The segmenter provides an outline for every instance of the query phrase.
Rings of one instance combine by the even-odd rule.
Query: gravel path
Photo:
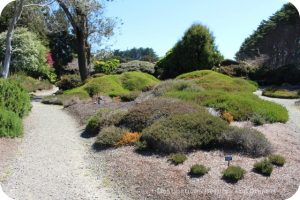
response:
[[[287,122],[287,126],[288,125],[295,130],[300,136],[300,110],[295,104],[296,101],[299,101],[299,99],[287,99],[273,98],[262,96],[262,90],[259,90],[254,93],[254,94],[258,95],[260,98],[274,102],[282,105],[287,108],[287,109],[289,113],[289,121]]]
[[[90,161],[90,151],[88,142],[80,137],[81,130],[76,121],[59,106],[55,106],[45,105],[38,102],[33,102],[33,108],[30,115],[25,120],[25,135],[18,147],[18,151],[15,159],[11,161],[8,171],[10,172],[5,179],[1,181],[4,192],[16,200],[42,200],[83,199],[85,200],[96,199],[106,200],[111,199],[119,199],[107,188],[103,188],[103,181],[100,177],[95,175],[93,170],[86,160]]]

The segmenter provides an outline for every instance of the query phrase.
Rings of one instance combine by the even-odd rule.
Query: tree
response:
[[[152,62],[154,62],[158,61],[158,57],[154,50],[151,48],[133,48],[131,49],[123,51],[117,50],[116,50],[113,52],[114,56],[123,62],[126,62],[136,60]]]
[[[214,38],[208,28],[202,25],[195,24],[188,29],[183,37],[158,63],[156,69],[156,75],[163,79],[173,78],[180,74],[190,72],[195,70],[210,69],[214,66],[218,65],[223,59],[223,57],[217,49],[216,45],[214,43]]]
[[[113,33],[113,29],[115,25],[114,21],[108,18],[103,17],[103,5],[96,0],[84,0],[86,1],[78,0],[56,0],[65,13],[73,29],[76,39],[77,50],[79,70],[82,81],[84,81],[89,76],[88,65],[90,64],[91,52],[91,47],[88,40],[101,41],[102,37],[110,37]]]

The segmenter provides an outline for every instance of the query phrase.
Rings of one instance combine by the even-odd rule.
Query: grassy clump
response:
[[[31,108],[30,99],[30,97],[26,91],[19,86],[16,82],[12,80],[8,80],[0,79],[0,107],[8,111],[11,111],[18,115],[18,116],[22,118],[23,117],[28,113]]]
[[[145,128],[149,126],[161,118],[169,117],[172,114],[178,114],[191,113],[196,112],[203,109],[199,106],[194,104],[183,102],[175,99],[161,98],[153,98],[155,99],[148,100],[137,105],[129,110],[127,114],[121,120],[119,125],[126,127],[133,131],[137,132],[141,132]]]
[[[277,98],[294,99],[300,98],[300,91],[298,90],[288,90],[288,89],[272,87],[273,88],[269,88],[263,91],[263,95],[268,97]]]
[[[11,138],[20,136],[21,135],[23,130],[22,121],[19,117],[19,116],[14,113],[10,111],[4,110],[4,109],[0,107],[0,138],[3,137],[11,137]]]
[[[88,79],[86,83],[80,87],[65,91],[65,94],[74,95],[94,96],[98,95],[119,96],[124,94],[128,94],[133,91],[141,91],[148,87],[155,85],[159,82],[156,78],[148,74],[140,72],[128,72],[118,75],[107,75],[95,78]]]
[[[193,82],[198,85],[198,88],[202,88],[202,91],[192,90],[185,90],[179,89],[174,86],[165,87],[158,92],[155,93],[161,96],[173,97],[189,101],[195,102],[201,105],[214,108],[222,112],[229,112],[233,116],[234,120],[239,121],[247,120],[256,115],[260,115],[264,122],[274,123],[275,122],[281,122],[285,123],[288,119],[288,112],[284,107],[275,103],[267,101],[261,99],[252,93],[258,88],[256,84],[250,81],[239,78],[234,78],[208,70],[201,71],[197,71],[181,75],[182,76],[177,77],[178,80],[188,80]],[[174,80],[173,85],[178,84]],[[157,88],[162,88],[162,86],[157,86]],[[159,85],[165,84],[163,82]]]
[[[116,147],[118,142],[122,139],[122,137],[125,133],[129,132],[128,130],[120,128],[113,126],[109,126],[111,127],[106,127],[101,130],[93,146],[95,150],[101,150],[109,148]]]
[[[178,154],[171,154],[168,159],[168,162],[169,160],[172,164],[177,165],[182,164],[187,160],[187,156],[186,155],[181,153],[176,153]]]
[[[220,118],[212,116],[207,111],[203,110],[196,113],[184,114],[178,114],[172,115],[166,118],[163,118],[155,122],[150,126],[144,130],[141,139],[142,141],[146,141],[149,148],[155,151],[167,153],[171,153],[182,152],[197,148],[203,148],[215,144],[223,131],[229,128],[228,124]]]
[[[241,128],[233,127],[223,132],[220,138],[220,143],[225,147],[230,147],[231,149],[235,149],[249,155],[256,157],[268,155],[271,151],[272,150],[270,142],[267,139],[263,134],[253,129],[247,128]]]
[[[65,75],[61,77],[60,82],[59,80],[56,84],[58,88],[59,87],[62,90],[67,90],[78,87],[82,84],[80,76],[76,74],[68,74],[70,75]]]
[[[254,171],[261,174],[266,176],[270,176],[273,170],[273,166],[271,162],[269,161],[271,160],[265,159],[264,160],[257,162],[254,164]]]
[[[197,165],[193,165],[191,168],[189,173],[191,176],[200,177],[208,173],[210,169],[206,167],[203,165],[195,164]]]
[[[270,155],[268,158],[270,162],[274,165],[278,166],[282,166],[284,165],[286,161],[284,157],[280,155]]]
[[[225,170],[223,172],[223,179],[229,182],[235,183],[244,178],[244,174],[247,172],[239,166],[230,166]]]
[[[53,86],[52,85],[48,80],[40,80],[32,78],[32,77],[20,74],[16,74],[10,77],[10,79],[11,79],[18,83],[22,88],[28,92],[34,92],[40,90],[47,90],[52,89]]]

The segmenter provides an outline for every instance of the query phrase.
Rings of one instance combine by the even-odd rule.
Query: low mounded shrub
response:
[[[111,127],[106,127],[101,130],[93,146],[95,150],[100,150],[109,148],[116,147],[117,143],[121,140],[123,135],[129,131],[126,129],[119,128],[114,126],[109,126]]]
[[[239,166],[232,166],[234,165],[230,166],[225,170],[223,172],[223,179],[229,182],[231,182],[235,183],[240,180],[244,178],[244,174],[247,172]]]
[[[210,169],[206,167],[203,165],[195,164],[197,165],[193,165],[190,170],[189,174],[192,176],[199,177],[204,175],[208,173]]]
[[[28,113],[31,108],[30,99],[30,97],[27,92],[18,85],[15,81],[11,80],[5,80],[0,78],[0,107],[8,111],[11,111],[15,113],[20,117],[22,118],[23,117]]]
[[[0,138],[3,137],[11,137],[11,138],[20,136],[21,135],[23,130],[22,121],[19,117],[19,116],[14,113],[10,111],[8,111],[0,107]]]
[[[78,87],[82,84],[80,76],[76,74],[72,74],[70,75],[65,75],[61,77],[60,82],[59,80],[56,84],[58,88],[59,87],[62,90],[67,90],[72,89]]]
[[[48,80],[41,80],[35,79],[29,76],[24,75],[24,74],[19,73],[9,77],[17,83],[25,90],[28,92],[34,92],[40,90],[48,90],[52,89],[53,86],[52,85]]]
[[[265,159],[264,160],[257,162],[254,164],[254,171],[261,174],[266,176],[270,176],[273,170],[273,166],[271,162],[269,161],[271,160]]]
[[[264,118],[265,117],[260,116],[262,115],[255,113],[250,117],[250,120],[255,126],[259,126],[265,124],[266,122]]]
[[[89,132],[89,135],[97,135],[99,133],[100,129],[100,118],[98,116],[95,116],[91,117],[88,121],[88,123],[85,130],[88,134]]]
[[[141,141],[146,141],[149,148],[155,151],[167,153],[171,153],[182,152],[198,148],[203,148],[214,145],[218,140],[221,135],[221,133],[229,128],[228,124],[223,120],[217,117],[210,115],[205,109],[196,113],[184,114],[180,114],[172,115],[166,118],[161,119],[155,122],[150,126],[143,130]]]
[[[285,163],[286,162],[284,157],[280,155],[270,155],[268,158],[270,162],[274,165],[279,166],[283,166]]]
[[[220,138],[220,143],[225,147],[229,147],[243,152],[246,154],[257,157],[262,156],[268,155],[271,151],[272,150],[270,142],[267,139],[263,134],[253,129],[247,128],[243,128],[231,127],[231,128],[223,132]]]
[[[123,134],[121,138],[116,144],[116,146],[121,146],[132,145],[136,143],[139,139],[141,135],[141,133],[133,132],[135,133],[130,132],[126,132],[128,133]]]
[[[126,127],[133,131],[137,132],[141,132],[145,128],[149,126],[161,118],[169,117],[172,114],[178,114],[191,113],[196,112],[200,110],[203,110],[200,106],[193,104],[172,99],[164,98],[153,98],[155,99],[148,100],[141,103],[130,109],[126,115],[121,120],[119,125]]]
[[[181,153],[176,153],[178,154],[173,154],[169,156],[168,161],[169,161],[173,164],[176,165],[183,164],[185,160],[186,161],[187,160],[187,156],[186,155]]]

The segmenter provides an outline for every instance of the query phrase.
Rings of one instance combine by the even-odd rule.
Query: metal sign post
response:
[[[229,162],[228,163],[228,168],[230,165],[230,163],[233,159],[232,155],[226,155],[225,157],[225,161]]]

